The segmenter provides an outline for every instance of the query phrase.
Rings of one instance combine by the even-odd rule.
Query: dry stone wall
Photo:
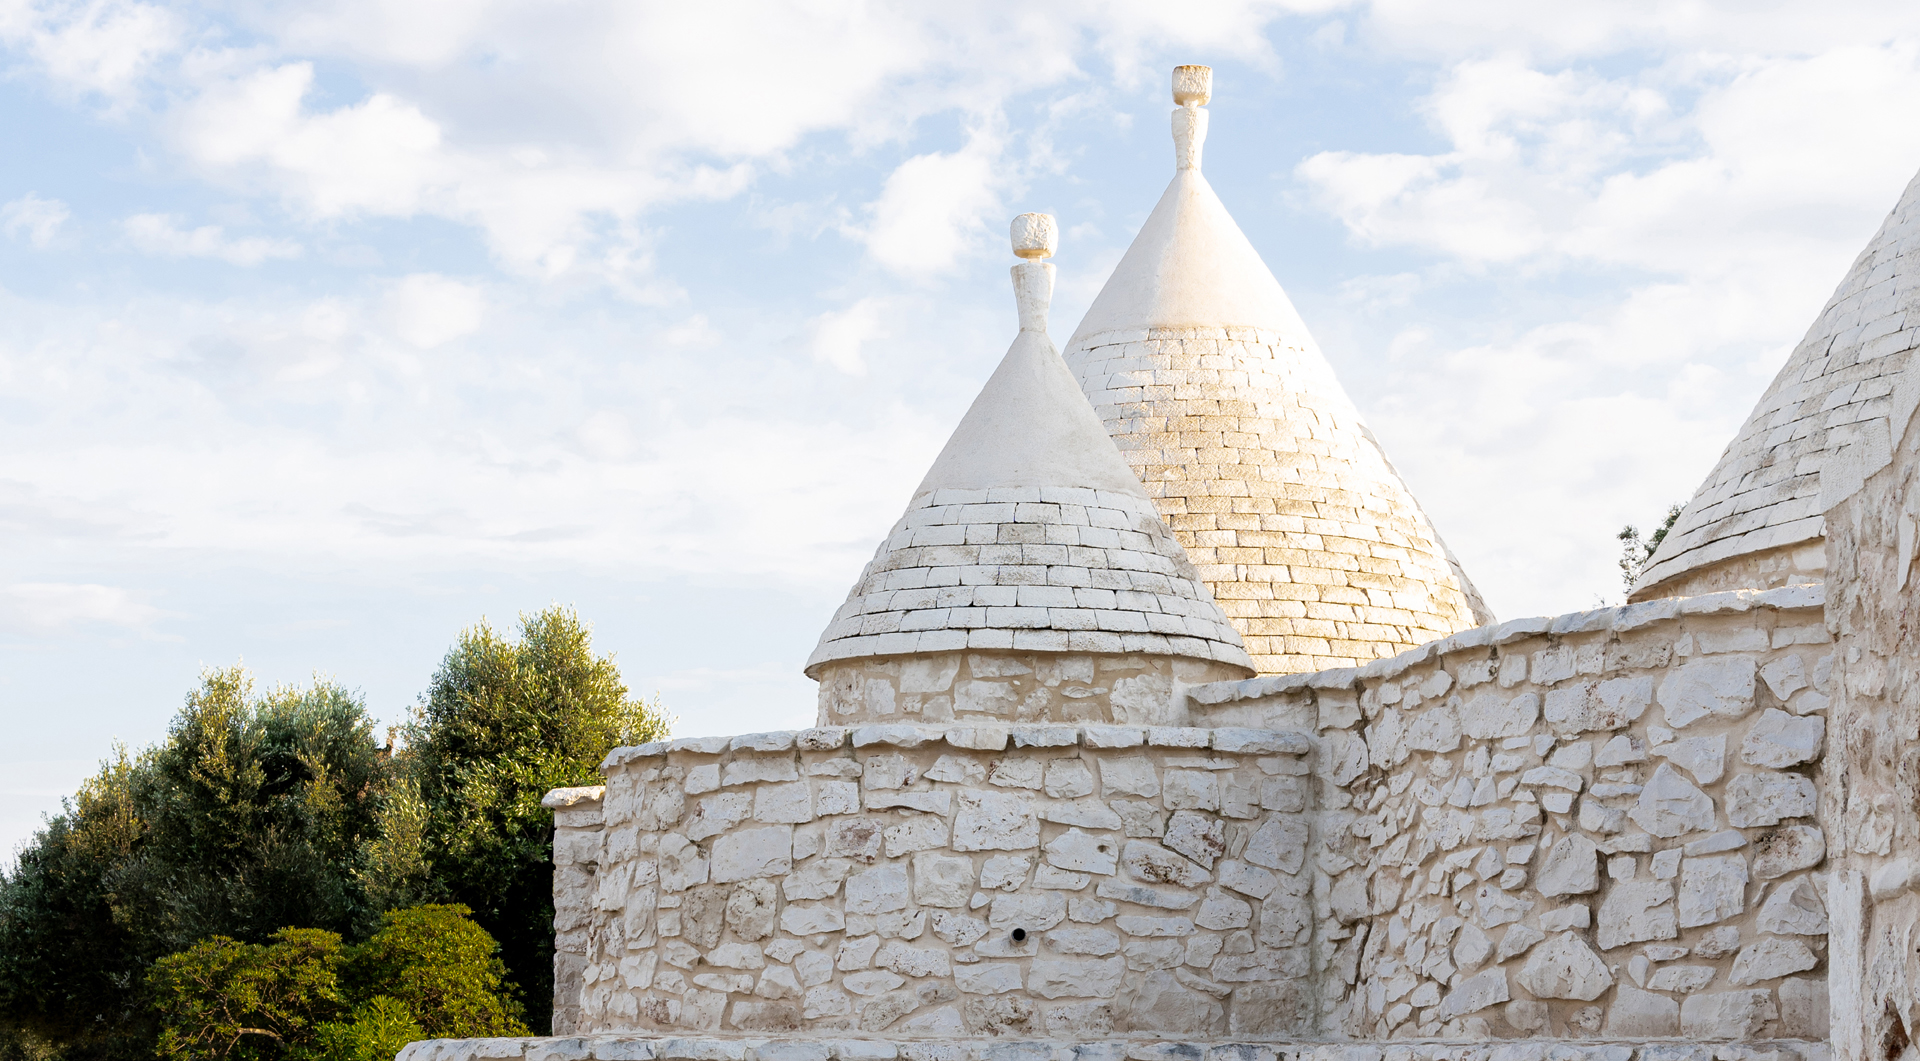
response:
[[[801,1037],[883,1033],[889,1037],[1020,1036],[1079,1038],[1134,1032],[1216,1039],[1229,1035],[1311,1037],[1315,1011],[1308,984],[1314,919],[1309,891],[1309,738],[1300,734],[1242,728],[892,725],[683,740],[620,750],[609,757],[597,821],[587,792],[560,822],[555,848],[560,982],[578,993],[556,1003],[556,1029],[576,1034],[664,1030]]]
[[[1837,680],[1818,586],[1673,600],[1478,629],[1364,668],[1192,689],[1196,722],[1298,726],[1317,732],[1315,846],[1310,855],[1318,929],[1314,962],[1326,1030],[1349,1038],[1822,1038],[1826,1034],[1824,836],[1815,777]]]
[[[1475,629],[1366,667],[1172,688],[1192,726],[1019,724],[871,725],[676,741],[620,750],[605,763],[606,788],[556,791],[556,1040],[496,1042],[499,1057],[583,1057],[754,1041],[841,1058],[909,1057],[914,1041],[1021,1059],[1056,1042],[1122,1042],[1130,1060],[1239,1050],[1315,1059],[1338,1042],[1343,1061],[1604,1059],[1608,1061],[1821,1060],[1827,1026],[1830,807],[1822,805],[1820,772],[1835,702],[1872,712],[1873,663],[1847,663],[1827,632],[1821,586],[1670,600]],[[1896,798],[1906,760],[1872,745]],[[1904,826],[1894,824],[1875,866],[1895,865]],[[419,1057],[495,1057],[453,1043]]]
[[[1175,695],[1179,686],[1235,679],[1247,674],[1243,669],[1213,661],[1149,654],[1006,653],[964,652],[889,659],[848,660],[822,665],[819,670],[819,724],[983,722],[987,723],[1090,722],[1148,725],[1184,725],[1184,697]]]
[[[1828,618],[1842,648],[1836,668],[1831,745],[1825,764],[1823,786],[1836,863],[1831,885],[1835,1051],[1847,1061],[1892,1061],[1902,1056],[1920,1031],[1920,634],[1915,628],[1920,520],[1920,372],[1909,368],[1893,399],[1893,416],[1872,431],[1889,442],[1877,452],[1845,453],[1822,491],[1835,501],[1825,514],[1831,580]]]
[[[1531,1041],[1502,1044],[1421,1043],[1388,1045],[1238,1041],[1204,1044],[1186,1040],[1143,1039],[1058,1041],[1007,1039],[962,1039],[915,1041],[862,1037],[830,1039],[684,1037],[600,1035],[531,1039],[434,1040],[413,1043],[400,1052],[398,1061],[1827,1061],[1825,1044],[1784,1041],[1736,1046],[1679,1042],[1632,1043]]]

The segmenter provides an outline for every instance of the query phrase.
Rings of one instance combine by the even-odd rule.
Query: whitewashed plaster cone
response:
[[[1023,214],[1012,223],[1012,248],[1023,261],[1011,269],[1020,331],[916,490],[903,517],[881,546],[818,643],[806,671],[818,679],[836,662],[971,651],[1135,655],[1201,661],[1223,675],[1252,673],[1240,640],[1113,443],[1047,334],[1047,313],[1053,286],[1057,225],[1048,214]]]
[[[1173,73],[1176,175],[1071,338],[1064,356],[1117,445],[1237,628],[1262,673],[1290,673],[1361,663],[1493,620],[1486,607],[1377,443],[1279,284],[1201,173],[1213,73],[1205,66],[1180,66]]]

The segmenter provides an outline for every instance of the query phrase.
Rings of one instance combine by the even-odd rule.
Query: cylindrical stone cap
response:
[[[1209,102],[1211,95],[1212,71],[1210,67],[1199,65],[1182,65],[1174,68],[1172,75],[1172,91],[1175,104],[1183,106],[1191,105],[1204,106]]]
[[[1023,259],[1043,259],[1053,256],[1057,246],[1057,223],[1052,215],[1041,213],[1024,213],[1013,219],[1011,226],[1011,238],[1013,253]]]

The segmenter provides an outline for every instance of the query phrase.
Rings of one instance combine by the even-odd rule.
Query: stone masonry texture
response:
[[[1238,633],[1227,623],[1207,587],[1147,499],[1118,492],[1074,487],[1002,487],[982,490],[939,489],[918,496],[882,544],[824,633],[807,666],[810,676],[834,661],[969,650],[1174,656],[1219,663],[1247,674],[1253,670]]]
[[[1226,614],[1242,632],[1246,648],[1260,673],[1294,673],[1361,664],[1475,625],[1491,618],[1320,356],[1279,334],[1227,327],[1161,329],[1093,336],[1063,353],[1119,448]]]
[[[1245,668],[1211,661],[1146,654],[956,652],[876,659],[841,660],[818,667],[820,724],[971,721],[1007,723],[1056,722],[1113,722],[1149,725],[1185,725],[1185,703],[1173,693],[1177,685],[1206,683],[1245,676]]]
[[[1449,1043],[1436,1058],[1506,1040],[1521,1058],[1545,1039],[1633,1059],[1645,1039],[1771,1044],[1776,1057],[1822,1058],[1826,1033],[1827,831],[1806,788],[1819,769],[1838,670],[1818,586],[1673,600],[1474,629],[1361,668],[1182,687],[1191,726],[1016,724],[870,725],[667,742],[613,753],[605,789],[556,792],[557,979],[556,1040],[511,1041],[480,1057],[589,1056],[596,1043],[721,1042],[845,1043],[1100,1041],[1282,1044],[1296,1057],[1313,1042]],[[574,1054],[534,1054],[582,1035]]]
[[[1744,585],[1759,588],[1823,578],[1821,470],[1836,452],[1855,441],[1886,447],[1887,436],[1873,434],[1884,421],[1895,379],[1907,365],[1920,336],[1920,176],[1916,178],[1857,260],[1661,545],[1634,599],[1689,595]]]
[[[1888,419],[1879,426],[1891,443],[1884,451],[1851,453],[1852,483],[1829,483],[1832,506],[1826,512],[1830,627],[1845,647],[1835,668],[1829,744],[1820,773],[1823,817],[1831,835],[1832,999],[1836,1052],[1850,1061],[1882,1061],[1920,1033],[1920,849],[1920,630],[1915,629],[1920,577],[1915,565],[1920,536],[1920,365],[1909,367],[1895,388]]]

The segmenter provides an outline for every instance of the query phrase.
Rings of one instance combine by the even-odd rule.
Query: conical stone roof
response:
[[[1053,265],[1029,260],[1012,269],[1021,322],[1019,333],[818,642],[805,670],[812,677],[837,661],[974,650],[1151,655],[1198,660],[1252,673],[1242,642],[1108,436],[1046,333],[1046,311],[1053,284]],[[1016,250],[1051,252],[1051,218],[1025,214],[1016,225]]]
[[[1201,173],[1211,71],[1181,66],[1174,74],[1176,175],[1067,345],[1064,357],[1125,458],[1243,638],[1262,673],[1302,672],[1362,663],[1493,620],[1490,613],[1377,443],[1281,287]]]
[[[1896,378],[1913,359],[1913,348],[1920,343],[1920,313],[1912,309],[1920,295],[1920,175],[1916,175],[1821,312],[1662,542],[1632,598],[1636,600],[1820,581],[1825,573],[1822,471],[1844,447],[1857,443],[1869,450],[1888,447],[1885,422]]]

